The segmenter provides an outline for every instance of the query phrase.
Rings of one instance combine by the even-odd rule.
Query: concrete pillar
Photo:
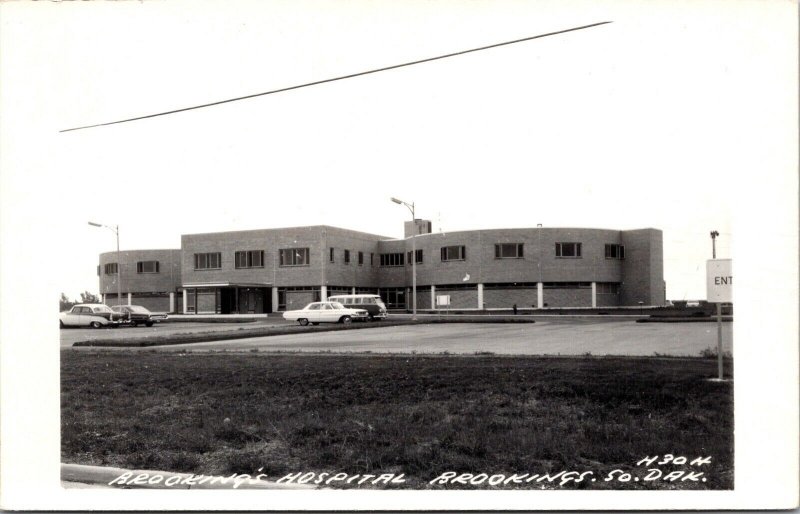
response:
[[[172,313],[176,312],[175,305],[175,293],[170,291],[169,296],[169,312]]]
[[[183,302],[182,306],[183,314],[187,314],[188,312],[188,293],[187,289],[183,289],[182,294],[182,302]]]
[[[132,293],[128,292],[130,293],[127,293],[127,305],[132,305]]]
[[[326,285],[322,285],[321,288],[321,297],[320,295],[321,301],[326,301],[327,299],[327,287]]]
[[[483,284],[479,282],[478,287],[478,309],[483,309],[484,301],[484,295]]]
[[[356,293],[356,288],[354,287],[352,287],[352,292],[351,294],[355,295]]]
[[[591,304],[592,308],[596,308],[597,306],[597,291],[596,282],[592,282],[591,285],[591,295],[592,293]]]
[[[271,288],[272,304],[272,312],[277,312],[278,310],[278,289],[277,287],[273,287]]]
[[[106,296],[105,294],[101,294],[101,303],[105,304],[106,302]]]
[[[537,307],[539,308],[543,308],[544,306],[543,291],[543,283],[538,281],[537,286]]]
[[[435,302],[436,300],[435,286],[431,284],[431,296],[430,294],[431,300],[431,307],[432,309],[436,309],[437,307]]]

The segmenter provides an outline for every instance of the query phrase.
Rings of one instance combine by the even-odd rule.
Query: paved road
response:
[[[697,356],[704,348],[716,348],[717,328],[714,322],[686,323],[636,323],[631,320],[583,319],[549,318],[538,321],[534,324],[444,324],[371,328],[367,329],[252,338],[235,340],[148,348],[169,351],[188,349],[195,351],[227,350],[232,351],[309,351],[313,352],[436,353],[446,352],[472,354],[479,352],[492,352],[498,354],[560,355],[582,355],[588,352],[594,355],[654,355]],[[723,349],[729,352],[732,347],[732,323],[723,323]]]

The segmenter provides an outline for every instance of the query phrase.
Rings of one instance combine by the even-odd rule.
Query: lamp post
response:
[[[716,231],[711,231],[710,234],[712,241],[712,258],[716,260],[716,255],[715,240],[718,235],[719,237],[719,232],[715,230]]]
[[[413,202],[410,204],[396,198],[390,198],[392,202],[406,206],[410,210],[412,217],[412,222],[413,230],[411,240],[412,238],[412,253],[411,257],[412,263],[412,320],[417,320],[416,309],[417,305],[416,290],[416,254],[415,239],[417,228],[416,229],[415,207]]]
[[[118,305],[122,305],[121,292],[121,263],[119,243],[119,226],[109,226],[96,223],[89,221],[88,224],[95,227],[107,228],[115,233],[116,237],[116,241],[117,265],[117,295]]]

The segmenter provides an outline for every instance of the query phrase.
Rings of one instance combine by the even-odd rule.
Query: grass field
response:
[[[260,471],[275,479],[293,472],[342,472],[352,474],[404,473],[406,488],[490,488],[496,486],[457,484],[433,486],[428,483],[442,472],[502,474],[577,472],[592,471],[597,481],[569,482],[563,488],[653,488],[728,489],[733,487],[733,384],[704,381],[716,374],[716,360],[694,358],[584,358],[417,355],[402,356],[120,352],[99,351],[62,351],[62,462],[225,475]],[[701,470],[706,481],[604,481],[617,468],[638,478],[657,465],[635,466],[644,457],[667,454],[693,458],[711,455],[711,464],[700,466],[665,464],[660,470]],[[541,482],[501,487],[542,488]]]

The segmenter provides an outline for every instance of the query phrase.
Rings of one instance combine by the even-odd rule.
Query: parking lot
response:
[[[544,355],[639,355],[697,356],[706,348],[716,348],[717,326],[712,322],[676,323],[637,323],[632,319],[595,319],[554,317],[540,319],[534,324],[502,323],[463,323],[384,327],[378,325],[369,329],[273,336],[147,348],[163,351],[189,350],[196,351],[289,351],[314,352],[432,353],[472,354],[486,352],[497,354]],[[72,341],[96,337],[125,337],[135,333],[137,337],[147,334],[183,333],[195,331],[238,330],[286,323],[278,318],[238,325],[207,323],[177,323],[148,328],[105,330],[62,330],[62,346],[70,346]],[[723,323],[723,350],[732,350],[732,323]]]

